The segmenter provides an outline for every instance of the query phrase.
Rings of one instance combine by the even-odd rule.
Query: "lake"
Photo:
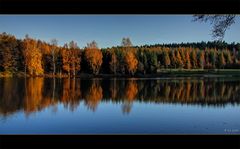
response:
[[[62,79],[44,78],[0,78],[0,134],[240,134],[240,78],[222,77],[212,77],[192,78],[185,77],[179,78],[167,77],[163,78],[126,79],[122,78],[101,79],[99,78],[94,79],[66,78]]]

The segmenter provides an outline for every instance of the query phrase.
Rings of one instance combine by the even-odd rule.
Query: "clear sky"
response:
[[[191,42],[212,41],[211,30],[211,25],[207,23],[192,22],[193,18],[192,15],[0,15],[0,32],[6,32],[16,36],[18,38],[23,39],[26,34],[33,38],[43,40],[48,42],[53,38],[57,38],[59,45],[61,45],[72,40],[78,43],[78,46],[82,48],[88,43],[95,40],[101,48],[106,47],[110,47],[120,45],[123,37],[129,37],[134,45],[154,44],[161,43],[172,43]],[[229,43],[234,42],[240,42],[240,20],[238,16],[235,22],[226,33],[224,40]]]

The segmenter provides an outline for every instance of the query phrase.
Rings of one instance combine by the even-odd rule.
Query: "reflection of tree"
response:
[[[121,79],[105,80],[77,79],[79,78],[72,79],[68,78],[64,79],[56,79],[56,84],[55,88],[52,79],[36,78],[29,78],[24,81],[24,79],[3,78],[5,79],[0,79],[0,88],[2,89],[0,93],[0,115],[6,116],[15,112],[23,109],[26,114],[29,114],[33,112],[39,111],[47,107],[55,106],[59,103],[63,104],[65,108],[70,108],[70,110],[75,110],[78,106],[81,100],[84,100],[86,106],[91,110],[95,111],[100,101],[111,102],[115,104],[122,104],[123,113],[130,113],[134,101],[136,101],[147,103],[161,103],[188,104],[206,106],[224,106],[227,104],[240,104],[240,80],[236,80],[232,81],[220,79],[200,79],[196,80],[191,78],[189,79],[154,80],[132,80],[134,79],[127,80]],[[53,92],[55,90],[55,94],[53,97]],[[22,84],[25,84],[23,88]]]
[[[16,111],[21,109],[22,107],[22,100],[23,96],[24,88],[22,88],[23,80],[16,81],[15,79],[11,78],[3,78],[5,79],[0,79],[0,89],[1,87],[0,96],[0,115],[4,115],[6,116],[10,114],[15,112]],[[19,93],[20,91],[20,95]]]
[[[109,89],[110,87],[111,99],[114,100],[117,98],[117,83],[116,85],[117,82],[115,77],[112,81],[111,79],[110,85]]]
[[[239,89],[237,89],[239,85],[235,84],[234,86],[233,82],[232,82],[217,80],[200,80],[186,79],[182,80],[178,79],[180,80],[165,81],[167,80],[161,80],[160,83],[156,81],[150,81],[144,85],[144,88],[142,88],[137,96],[138,97],[140,97],[140,100],[152,102],[157,102],[155,103],[161,102],[191,104],[212,105],[212,106],[223,105],[226,103],[232,103],[231,100],[235,100],[238,95],[237,90],[239,91]],[[140,83],[140,86],[142,86],[142,83]],[[155,84],[157,85],[152,85]]]
[[[41,108],[42,93],[43,89],[43,78],[30,78],[29,80],[28,78],[26,89],[24,101],[24,111],[28,114],[30,113],[38,110],[38,108]]]
[[[203,80],[200,80],[199,88],[199,92],[200,96],[199,96],[201,99],[205,97],[205,88]]]
[[[132,102],[126,101],[125,100],[122,106],[122,110],[123,114],[129,114],[131,111],[133,104],[132,106]]]
[[[184,91],[184,85],[182,81],[180,82],[179,83],[179,87],[174,89],[179,89],[175,91],[177,91],[177,100],[181,100],[183,89]]]
[[[171,89],[169,85],[167,84],[165,84],[163,88],[164,94],[164,95],[165,98],[169,98],[169,96]]]
[[[86,97],[85,95],[86,104],[88,108],[94,111],[96,110],[98,104],[103,97],[102,88],[100,85],[100,82],[97,80],[93,80],[92,84],[88,91]]]
[[[186,91],[185,95],[186,99],[190,99],[190,97],[191,85],[190,80],[187,80],[186,84],[185,93]]]
[[[130,113],[132,107],[133,101],[134,100],[135,100],[138,93],[138,86],[136,80],[131,79],[127,81],[127,85],[125,89],[126,100],[124,100],[122,107],[122,108],[123,113],[127,113],[126,114]]]
[[[63,87],[61,101],[64,105],[66,109],[69,106],[72,111],[79,105],[79,101],[81,97],[80,80],[77,79],[77,81],[74,77],[74,79],[66,78],[68,79],[63,79]]]
[[[125,89],[125,90],[126,99],[129,101],[133,101],[135,98],[138,92],[138,87],[136,81],[137,80],[129,80],[127,85]]]

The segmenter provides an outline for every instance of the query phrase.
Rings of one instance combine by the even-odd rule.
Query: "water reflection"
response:
[[[7,116],[12,114],[21,110],[27,115],[44,109],[44,108],[52,106],[56,108],[59,103],[63,104],[65,108],[74,111],[79,106],[81,102],[89,109],[96,112],[98,105],[102,102],[110,102],[122,105],[122,112],[125,114],[129,114],[134,103],[135,102],[153,103],[156,104],[162,103],[185,104],[190,104],[203,106],[208,106],[223,107],[227,104],[240,104],[240,79],[215,78],[195,79],[191,78],[187,79],[121,79],[78,79],[80,78],[72,79],[55,79],[33,78],[24,79],[10,78],[6,78],[4,79],[0,79],[0,86],[1,90],[0,95],[0,116]]]

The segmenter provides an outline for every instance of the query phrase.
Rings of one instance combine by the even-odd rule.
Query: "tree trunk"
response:
[[[26,76],[26,64],[25,66],[25,78]]]
[[[55,57],[54,50],[52,50],[52,54],[53,60],[52,58],[53,64],[53,75],[55,75],[56,70],[55,61]]]
[[[53,75],[55,75],[55,73],[56,67],[54,62],[53,69]]]
[[[73,69],[74,73],[73,71],[74,79],[76,74],[75,66],[75,62],[73,65]]]
[[[68,69],[69,67],[68,72],[68,77],[70,77],[70,64],[67,65],[69,65]]]

